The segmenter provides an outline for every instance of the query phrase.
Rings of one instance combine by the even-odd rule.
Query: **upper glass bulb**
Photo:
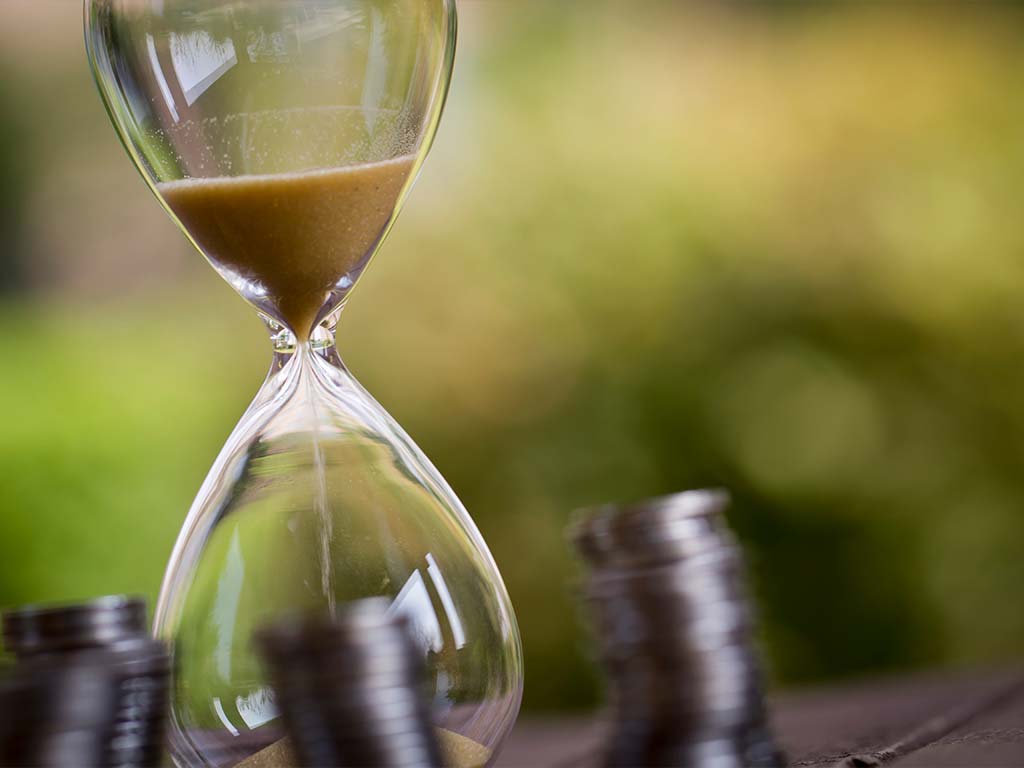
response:
[[[293,331],[301,341],[342,302],[386,234],[433,138],[447,91],[454,53],[455,14],[452,0],[87,0],[87,46],[105,103],[125,145],[150,185],[191,239],[229,283],[264,314]]]
[[[447,764],[466,766],[487,764],[515,721],[521,697],[522,661],[517,624],[504,585],[482,538],[450,487],[406,434],[352,377],[334,349],[334,327],[348,294],[391,226],[436,132],[450,78],[455,42],[454,0],[86,0],[86,43],[102,97],[129,153],[159,200],[223,277],[258,310],[271,329],[275,352],[269,376],[218,456],[185,521],[164,580],[154,630],[172,642],[176,673],[170,724],[171,754],[178,765],[240,766],[255,753],[267,749],[261,764],[287,765],[287,751],[271,691],[252,644],[253,632],[285,615],[330,613],[345,601],[384,595],[412,624],[429,673],[425,684]]]

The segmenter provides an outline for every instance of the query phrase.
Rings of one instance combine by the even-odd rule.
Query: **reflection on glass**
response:
[[[201,95],[232,67],[239,63],[232,40],[215,41],[207,32],[201,30],[184,34],[170,33],[169,38],[170,56],[174,72],[187,105],[191,107]]]

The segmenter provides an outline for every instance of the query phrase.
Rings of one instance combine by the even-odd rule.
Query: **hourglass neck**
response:
[[[297,360],[310,355],[315,355],[338,368],[344,368],[336,347],[335,333],[338,319],[337,313],[315,327],[305,342],[299,342],[295,334],[289,329],[264,318],[270,331],[270,338],[274,354],[271,375]]]

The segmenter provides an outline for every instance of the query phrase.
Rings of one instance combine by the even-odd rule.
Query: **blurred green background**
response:
[[[352,370],[418,441],[463,498],[490,544],[518,609],[527,660],[527,708],[586,707],[599,696],[573,600],[574,567],[562,533],[571,508],[709,485],[726,485],[736,496],[732,518],[752,559],[773,675],[782,685],[926,666],[998,662],[1024,648],[1024,307],[1024,222],[1017,208],[1024,190],[1024,17],[1009,4],[693,4],[645,0],[470,0],[461,4],[462,38],[454,88],[437,146],[399,224],[341,320],[340,345]],[[82,52],[79,4],[73,0],[4,0],[0,7],[0,301],[4,353],[0,370],[0,604],[121,592],[155,593],[177,531],[210,464],[262,378],[270,353],[259,321],[174,230],[124,156],[93,89]]]

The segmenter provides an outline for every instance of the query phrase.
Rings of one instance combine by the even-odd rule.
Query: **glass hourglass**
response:
[[[155,617],[155,632],[172,641],[176,670],[170,726],[171,754],[178,765],[234,765],[261,750],[278,748],[281,732],[274,703],[251,641],[253,630],[282,616],[332,612],[343,601],[372,596],[388,596],[392,610],[408,615],[426,662],[431,710],[448,764],[481,766],[490,760],[517,716],[522,686],[522,659],[516,622],[502,579],[478,530],[449,486],[402,429],[351,376],[334,347],[335,324],[351,290],[386,235],[431,144],[443,107],[453,64],[456,25],[454,0],[85,0],[86,43],[97,83],[120,138],[153,192],[209,262],[256,310],[270,331],[274,354],[269,375],[222,450],[193,503],[170,559]]]

